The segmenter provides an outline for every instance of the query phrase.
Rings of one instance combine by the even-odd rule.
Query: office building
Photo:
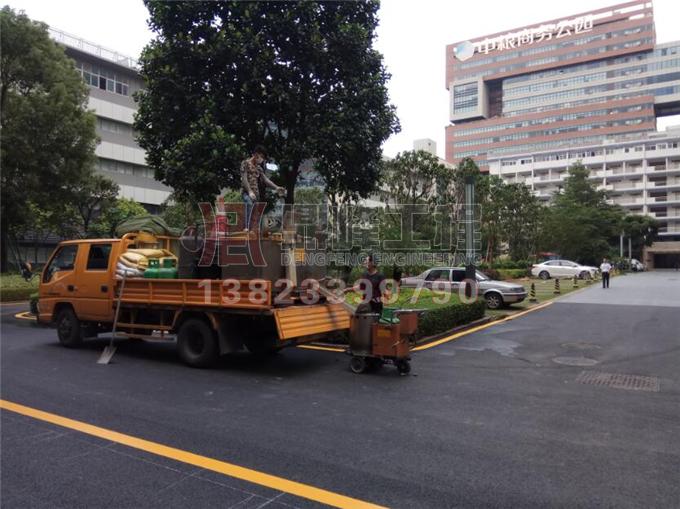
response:
[[[145,153],[136,142],[132,126],[133,118],[137,108],[132,95],[144,85],[138,70],[137,62],[133,59],[53,28],[49,28],[50,37],[64,46],[67,55],[75,61],[75,66],[82,76],[89,89],[88,107],[95,112],[97,119],[97,134],[101,140],[95,151],[97,158],[97,171],[117,182],[120,188],[119,196],[133,199],[143,205],[151,212],[156,212],[169,195],[172,190],[154,179],[153,170],[147,166]]]
[[[446,86],[450,94],[450,125],[446,129],[446,160],[454,164],[467,155],[474,158],[483,171],[488,171],[488,154],[536,153],[566,146],[592,146],[613,135],[638,135],[656,130],[656,117],[680,113],[680,42],[656,45],[652,2],[636,0],[531,25],[449,45],[446,49]]]
[[[611,203],[618,204],[632,213],[649,215],[657,219],[660,225],[657,242],[645,250],[642,262],[649,268],[671,268],[680,258],[680,126],[662,132],[612,138],[599,142],[543,151],[537,151],[505,155],[492,153],[487,156],[490,173],[501,177],[506,183],[521,183],[530,187],[537,197],[547,202],[562,186],[571,165],[580,160],[590,171],[590,179],[601,189],[607,191]]]

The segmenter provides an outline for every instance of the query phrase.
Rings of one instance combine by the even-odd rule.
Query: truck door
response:
[[[77,263],[76,280],[77,286],[75,292],[76,298],[74,305],[78,318],[82,320],[101,321],[112,321],[113,312],[112,303],[112,297],[113,293],[111,264],[116,262],[112,258],[112,242],[95,242],[82,245],[82,249],[86,249],[84,255],[85,259],[84,263]]]
[[[58,247],[45,267],[42,274],[41,279],[39,306],[39,318],[41,322],[48,322],[54,319],[54,307],[57,302],[71,302],[74,296],[75,286],[75,275],[76,257],[78,252],[79,244],[68,244]]]

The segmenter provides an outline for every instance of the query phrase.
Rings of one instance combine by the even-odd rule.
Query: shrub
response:
[[[5,302],[27,300],[32,293],[38,290],[39,279],[37,276],[30,281],[26,281],[18,274],[2,274],[0,277],[0,301]]]
[[[485,275],[491,279],[496,280],[500,280],[501,276],[498,270],[491,268],[485,268],[487,269],[482,269],[482,271]]]
[[[528,277],[529,273],[529,269],[504,269],[498,270],[499,275],[499,279],[506,280],[511,279],[515,279],[523,277]]]
[[[421,318],[419,323],[418,332],[419,337],[429,336],[444,332],[458,326],[466,324],[478,319],[483,318],[486,306],[484,299],[479,299],[471,304],[464,304],[460,303],[449,306],[428,310]]]

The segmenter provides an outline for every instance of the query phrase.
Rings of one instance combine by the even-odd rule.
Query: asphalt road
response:
[[[263,363],[246,355],[224,360],[217,370],[194,370],[181,365],[169,344],[121,343],[113,364],[104,366],[94,363],[106,341],[98,340],[77,351],[59,347],[54,331],[13,319],[16,307],[2,306],[2,399],[385,506],[407,508],[496,507],[680,507],[680,275],[672,271],[616,277],[608,291],[595,286],[570,295],[548,307],[414,355],[412,376],[398,377],[390,366],[378,374],[354,375],[348,371],[346,355],[292,348]],[[249,508],[318,507],[308,500],[4,410],[2,416],[2,507],[228,507]],[[613,382],[609,386],[583,383],[603,372],[596,380]]]

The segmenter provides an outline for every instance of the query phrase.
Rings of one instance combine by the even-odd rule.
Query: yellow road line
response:
[[[554,302],[550,301],[529,309],[509,316],[500,320],[494,321],[465,330],[440,339],[423,345],[418,346],[413,348],[412,351],[421,351],[455,340],[459,338],[498,324],[518,318],[531,312],[539,310],[551,305]]]
[[[279,477],[171,447],[64,417],[8,401],[0,399],[0,408],[53,424],[71,429],[153,454],[233,477],[276,490],[339,508],[376,509],[380,506],[325,490]]]
[[[21,312],[14,315],[15,318],[25,320],[36,321],[37,319],[35,315],[33,315],[29,312]]]
[[[302,349],[317,350],[336,352],[340,352],[341,353],[345,352],[345,348],[340,348],[328,347],[313,345],[298,345],[297,347]]]

